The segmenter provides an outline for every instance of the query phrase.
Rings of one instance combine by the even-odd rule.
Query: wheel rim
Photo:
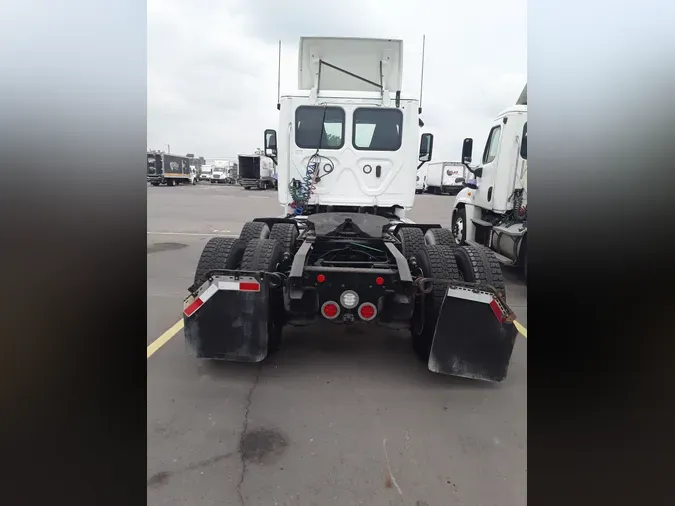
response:
[[[455,221],[455,223],[453,227],[453,233],[455,237],[455,240],[458,244],[461,243],[463,237],[464,227],[463,219],[461,217],[457,217]]]

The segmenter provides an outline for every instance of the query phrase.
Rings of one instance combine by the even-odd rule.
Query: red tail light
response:
[[[361,305],[358,310],[358,314],[362,320],[367,321],[374,319],[377,314],[377,309],[372,303],[366,302]]]
[[[327,319],[336,319],[340,312],[340,309],[336,302],[328,301],[323,304],[321,308],[321,312],[323,316]]]

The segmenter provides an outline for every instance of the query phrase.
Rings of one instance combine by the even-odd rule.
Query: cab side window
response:
[[[485,164],[492,162],[496,157],[498,152],[502,129],[500,124],[491,129],[485,148],[482,163]]]

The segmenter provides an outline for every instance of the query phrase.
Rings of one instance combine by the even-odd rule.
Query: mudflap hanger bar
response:
[[[427,291],[424,287],[430,283],[444,283],[447,287],[432,340],[428,364],[429,370],[438,373],[500,383],[506,378],[513,349],[519,331],[514,324],[515,315],[495,288],[488,285],[430,278],[421,278],[417,281],[423,294]]]
[[[185,337],[189,348],[198,358],[207,358],[247,362],[260,362],[267,356],[270,322],[270,288],[280,283],[276,273],[233,271],[213,271],[207,274],[208,279],[194,292],[184,300],[183,316]]]

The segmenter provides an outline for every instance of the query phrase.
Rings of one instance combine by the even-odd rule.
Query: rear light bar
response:
[[[260,283],[254,278],[242,280],[234,280],[234,277],[227,280],[216,280],[203,292],[195,299],[188,303],[187,302],[191,297],[185,300],[184,315],[190,317],[214,295],[220,290],[231,291],[254,292],[260,292]]]

